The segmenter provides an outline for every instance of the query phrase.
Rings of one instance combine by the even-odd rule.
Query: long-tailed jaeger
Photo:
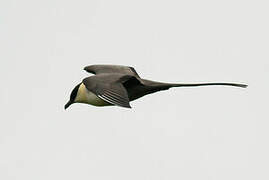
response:
[[[158,91],[166,90],[173,87],[184,87],[218,85],[229,86],[233,86],[245,88],[248,86],[244,84],[232,83],[197,83],[193,84],[177,83],[165,83],[142,79],[138,74],[133,67],[124,66],[118,65],[92,65],[84,68],[87,72],[95,74],[84,79],[73,90],[70,96],[70,99],[67,103],[64,108],[68,108],[71,104],[76,103],[83,103],[90,104],[96,106],[107,106],[114,105],[122,107],[131,108],[130,101],[132,101],[148,94],[154,93]]]

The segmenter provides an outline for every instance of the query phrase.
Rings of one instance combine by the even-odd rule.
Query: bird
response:
[[[66,109],[71,105],[75,103],[83,103],[92,105],[97,106],[117,106],[127,108],[131,108],[130,102],[146,95],[160,91],[167,90],[174,87],[182,87],[205,86],[218,85],[229,86],[233,86],[237,87],[246,88],[247,86],[246,84],[232,83],[197,83],[193,84],[179,83],[166,83],[149,80],[141,78],[133,67],[120,65],[109,65],[105,64],[103,65],[94,65],[86,66],[84,70],[95,75],[84,78],[72,91],[69,100],[64,107]]]

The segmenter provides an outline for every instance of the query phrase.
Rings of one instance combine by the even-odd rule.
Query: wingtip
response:
[[[86,71],[87,71],[87,67],[89,66],[86,66],[82,69]]]
[[[95,70],[94,70],[92,65],[88,66],[86,66],[82,69],[89,73],[96,74]]]
[[[130,105],[130,104],[127,105],[123,107],[130,109],[132,108]]]

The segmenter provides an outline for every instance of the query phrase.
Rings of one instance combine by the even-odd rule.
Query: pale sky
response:
[[[1,110],[0,121],[0,180],[71,180],[75,179],[86,180],[90,179],[99,180],[179,180],[238,180],[269,179],[269,143],[269,117],[268,113],[269,89],[269,46],[268,1],[247,1],[239,0],[217,1],[175,1],[138,0],[134,1],[118,0],[78,0],[74,1],[58,0],[37,1],[33,0],[2,0],[0,4],[0,65],[1,71],[0,106]],[[132,109],[116,107],[97,107],[81,104],[75,104],[65,111],[64,107],[74,86],[90,74],[83,71],[84,66],[93,64],[116,64],[133,66],[142,78],[166,82],[234,82],[245,83],[250,86],[246,89],[231,87],[208,87],[176,88],[146,96],[131,103]]]

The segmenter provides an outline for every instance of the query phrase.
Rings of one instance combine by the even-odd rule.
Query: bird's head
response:
[[[68,101],[64,107],[66,109],[72,104],[76,102],[77,101],[75,101],[78,94],[79,86],[80,88],[81,83],[76,86],[75,87],[72,91],[70,96],[70,100]]]

